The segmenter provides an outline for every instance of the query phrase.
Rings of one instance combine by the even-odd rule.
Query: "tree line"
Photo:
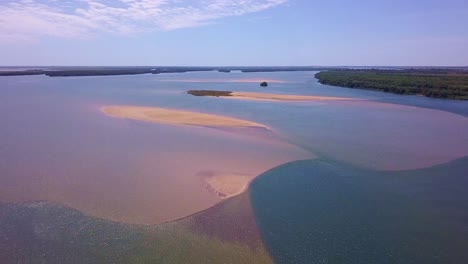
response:
[[[468,100],[468,72],[459,70],[420,70],[416,69],[402,70],[332,70],[319,72],[314,76],[323,84],[355,88],[376,90],[398,94],[421,95],[429,97],[453,99]]]

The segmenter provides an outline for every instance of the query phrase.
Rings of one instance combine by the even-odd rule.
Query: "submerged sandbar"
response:
[[[142,121],[167,124],[213,127],[244,127],[269,129],[267,126],[250,121],[224,116],[190,111],[178,110],[155,107],[125,106],[105,106],[101,108],[104,113],[112,117],[125,118]]]

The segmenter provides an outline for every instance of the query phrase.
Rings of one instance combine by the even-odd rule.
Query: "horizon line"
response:
[[[1,68],[10,67],[14,68],[31,67],[182,67],[205,68],[258,68],[262,67],[269,68],[275,67],[282,68],[290,67],[319,68],[340,68],[357,67],[380,68],[387,67],[418,68],[424,67],[437,68],[468,68],[468,65],[249,65],[186,65],[0,65]]]

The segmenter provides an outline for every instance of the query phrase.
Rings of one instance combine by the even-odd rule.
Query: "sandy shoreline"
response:
[[[225,116],[188,111],[169,109],[154,107],[126,106],[104,106],[99,109],[110,117],[125,118],[142,121],[167,124],[178,125],[203,126],[206,127],[244,127],[269,129],[267,126],[246,120],[239,119]]]

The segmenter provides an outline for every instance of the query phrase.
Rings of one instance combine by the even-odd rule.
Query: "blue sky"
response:
[[[208,0],[194,1],[172,0],[30,0],[14,1],[2,0],[0,4],[0,65],[7,65],[248,65],[355,65],[407,65],[412,66],[429,65],[468,66],[468,2],[459,0],[396,1],[363,0],[359,1],[271,0]]]

